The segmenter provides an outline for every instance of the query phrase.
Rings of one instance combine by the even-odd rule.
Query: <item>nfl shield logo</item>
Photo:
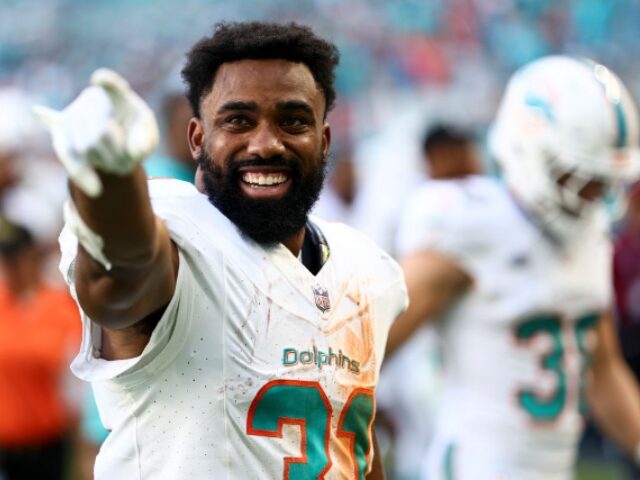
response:
[[[313,288],[315,303],[318,309],[320,309],[324,313],[330,309],[330,302],[328,293],[327,289],[324,288],[319,285]]]

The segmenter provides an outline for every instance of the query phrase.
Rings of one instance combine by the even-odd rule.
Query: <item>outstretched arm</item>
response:
[[[632,374],[621,356],[610,313],[601,318],[597,330],[597,345],[594,354],[591,372],[592,376],[589,386],[589,403],[594,417],[598,425],[604,433],[638,461],[640,461],[638,450],[640,446],[640,392],[637,384]]]
[[[149,317],[168,303],[174,291],[177,271],[177,252],[163,223],[154,216],[149,199],[145,175],[139,164],[155,147],[157,140],[157,128],[151,110],[129,87],[126,81],[113,72],[102,70],[93,74],[92,86],[84,90],[72,104],[60,113],[41,108],[36,110],[51,130],[55,152],[71,177],[71,203],[65,212],[67,224],[79,238],[79,247],[75,265],[75,283],[81,307],[92,320],[103,327],[102,357],[109,359],[127,358],[139,355],[147,342],[152,329],[148,327]]]
[[[75,264],[75,282],[79,301],[82,308],[91,319],[103,327],[102,357],[108,359],[130,358],[140,354],[147,342],[152,330],[144,323],[154,320],[147,317],[167,305],[174,291],[178,265],[177,250],[170,240],[166,226],[153,214],[149,200],[145,173],[139,165],[130,175],[124,176],[100,174],[104,187],[104,193],[98,198],[92,199],[72,185],[71,194],[79,214],[89,228],[104,240],[104,256],[113,264],[109,272],[80,245]]]
[[[471,277],[452,260],[440,253],[428,250],[415,252],[403,258],[400,262],[404,272],[410,301],[408,309],[399,317],[395,321],[390,330],[387,342],[387,355],[391,354],[401,346],[425,321],[429,321],[441,314],[458,299],[461,295],[472,284]]]

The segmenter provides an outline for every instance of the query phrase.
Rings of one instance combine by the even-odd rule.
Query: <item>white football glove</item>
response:
[[[50,130],[54,149],[72,181],[87,195],[95,198],[102,194],[102,185],[96,169],[112,174],[127,175],[156,148],[159,135],[155,116],[149,107],[130,87],[127,81],[116,73],[107,69],[98,69],[91,75],[91,86],[84,89],[76,99],[62,111],[56,111],[40,106],[35,106],[34,110],[41,120]]]

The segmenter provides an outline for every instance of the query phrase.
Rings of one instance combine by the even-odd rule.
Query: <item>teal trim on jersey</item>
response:
[[[450,443],[446,448],[443,460],[443,471],[445,480],[455,480],[454,458],[456,451],[456,446],[454,443]]]
[[[264,432],[270,432],[274,434],[280,431],[281,423],[296,423],[304,420],[304,426],[303,439],[306,435],[306,443],[303,447],[307,457],[307,463],[289,463],[289,474],[287,478],[294,480],[300,480],[318,478],[328,466],[329,460],[326,446],[328,442],[330,413],[323,394],[319,386],[294,384],[290,385],[275,384],[266,390],[255,406],[251,428]]]
[[[354,395],[347,406],[342,420],[341,431],[354,435],[354,457],[358,470],[358,480],[364,480],[367,466],[367,454],[371,448],[371,439],[369,433],[369,428],[373,418],[374,412],[374,401],[371,394],[359,392]]]
[[[104,427],[101,422],[92,389],[90,387],[86,393],[83,407],[81,425],[81,429],[84,436],[92,443],[98,446],[102,444],[107,437],[109,433]]]
[[[582,358],[581,367],[581,372],[579,392],[579,405],[580,411],[584,416],[587,412],[588,408],[586,396],[587,374],[592,362],[592,356],[587,344],[586,339],[587,334],[590,330],[594,330],[598,323],[600,316],[596,313],[591,313],[580,318],[577,322],[575,328],[576,342]]]
[[[530,319],[516,327],[516,335],[518,339],[525,340],[542,333],[549,333],[552,339],[553,345],[553,350],[542,358],[542,368],[554,372],[557,378],[557,387],[555,393],[549,398],[541,398],[532,390],[521,390],[518,394],[518,401],[524,410],[528,412],[535,421],[550,422],[557,418],[563,410],[567,393],[567,378],[563,366],[564,345],[562,337],[561,320],[555,316],[543,316]]]
[[[618,133],[617,140],[615,145],[618,149],[626,146],[627,140],[627,127],[621,100],[614,103],[615,112],[618,128]]]

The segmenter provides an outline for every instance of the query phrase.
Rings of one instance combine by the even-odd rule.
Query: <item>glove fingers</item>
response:
[[[157,147],[159,134],[154,114],[142,98],[133,91],[127,81],[115,72],[107,69],[99,69],[92,75],[91,84],[104,88],[112,100],[115,110],[114,115],[118,121],[127,132],[125,138],[126,143],[124,147],[130,159],[133,159],[136,163],[147,157]]]
[[[102,183],[96,171],[87,164],[84,164],[76,173],[74,177],[69,176],[75,184],[87,195],[90,197],[95,198],[99,197],[102,193],[103,188]]]
[[[100,141],[93,146],[87,153],[87,157],[90,163],[103,170],[118,174],[125,174],[131,171],[132,162],[128,154],[125,150],[124,141],[125,134],[121,126],[112,121],[110,124],[107,132]]]
[[[98,175],[84,157],[68,150],[54,137],[53,145],[55,153],[67,172],[71,180],[87,195],[94,198],[99,196],[102,192],[102,183]]]
[[[151,153],[158,143],[158,129],[153,112],[147,105],[130,87],[127,81],[115,72],[107,69],[99,69],[92,75],[91,82],[71,104],[60,113],[41,107],[34,109],[42,122],[51,130],[56,153],[68,172],[71,178],[87,195],[98,196],[102,191],[101,179],[93,167],[106,172],[124,175],[130,173],[136,165]]]
[[[155,117],[149,108],[140,111],[136,119],[129,124],[129,131],[126,140],[126,149],[129,156],[137,162],[142,160],[151,154],[158,144],[159,138],[158,128]]]
[[[81,153],[87,150],[102,139],[107,131],[112,114],[113,108],[110,98],[102,88],[93,86],[84,89],[76,99],[60,114],[61,120],[57,126],[71,150]]]
[[[125,99],[129,94],[134,93],[129,84],[124,78],[112,70],[104,68],[100,68],[92,74],[90,82],[93,85],[103,88],[113,100],[121,101],[125,101]]]
[[[60,112],[41,105],[33,105],[32,109],[36,116],[40,121],[48,130],[52,130],[59,120],[60,116]]]
[[[115,72],[111,70],[102,68],[95,71],[91,78],[91,85],[102,88],[108,95],[114,108],[114,116],[124,122],[130,122],[140,110],[149,109],[145,102],[136,93],[125,79]]]
[[[100,195],[102,191],[102,184],[99,177],[93,169],[81,155],[74,151],[65,135],[63,131],[62,121],[63,115],[59,112],[43,106],[35,105],[33,111],[39,119],[51,133],[52,137],[52,145],[57,157],[64,167],[72,181],[85,193],[91,197],[96,197]]]

